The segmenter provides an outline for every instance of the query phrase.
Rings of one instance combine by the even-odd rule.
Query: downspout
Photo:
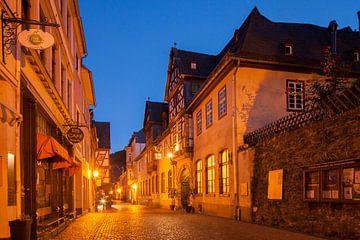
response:
[[[236,220],[240,220],[239,207],[239,203],[238,180],[239,182],[238,173],[239,175],[238,166],[238,160],[236,147],[237,139],[236,117],[237,113],[236,98],[236,75],[240,65],[240,61],[236,59],[235,58],[236,64],[235,70],[234,72],[232,82],[233,86],[232,101],[232,158],[233,168],[234,190],[234,217]]]

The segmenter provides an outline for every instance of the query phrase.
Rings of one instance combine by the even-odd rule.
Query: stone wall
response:
[[[258,223],[285,228],[322,236],[360,239],[360,203],[321,202],[309,202],[304,200],[303,194],[303,166],[346,159],[360,159],[360,109],[358,108],[350,112],[339,115],[332,119],[327,119],[313,123],[302,128],[288,132],[260,142],[255,146],[254,175],[252,182],[253,206],[253,220]],[[268,171],[283,168],[283,200],[268,200]]]

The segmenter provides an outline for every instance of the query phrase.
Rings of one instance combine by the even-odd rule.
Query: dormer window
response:
[[[354,60],[353,58],[354,62],[359,62],[360,60],[360,52],[358,51],[354,51]]]
[[[294,46],[293,42],[291,40],[287,40],[289,41],[286,41],[285,46],[285,55],[290,56],[292,56],[294,52],[293,50]]]
[[[190,68],[193,70],[196,70],[197,68],[197,63],[192,61],[190,64]]]

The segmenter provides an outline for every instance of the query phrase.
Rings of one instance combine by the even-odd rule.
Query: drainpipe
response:
[[[232,104],[232,158],[233,168],[234,190],[234,217],[237,221],[238,220],[240,219],[239,208],[239,197],[238,184],[239,186],[238,180],[239,182],[238,173],[239,175],[238,166],[238,160],[236,147],[237,141],[236,115],[237,115],[236,96],[236,75],[240,65],[240,61],[235,59],[236,63],[236,67],[234,72],[232,81],[233,85]]]

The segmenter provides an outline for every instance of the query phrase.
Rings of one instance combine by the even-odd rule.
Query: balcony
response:
[[[150,173],[154,171],[157,171],[157,162],[158,161],[154,160],[147,163],[147,173]]]

